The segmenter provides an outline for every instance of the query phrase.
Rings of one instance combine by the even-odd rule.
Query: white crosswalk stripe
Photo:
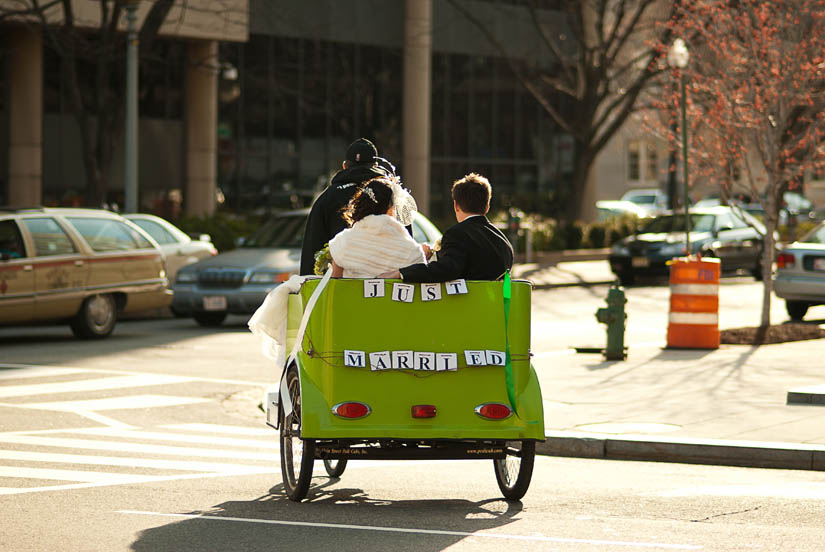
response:
[[[277,431],[262,425],[257,427],[196,423],[183,423],[146,427],[133,427],[126,412],[130,409],[141,409],[202,404],[213,399],[173,395],[172,385],[189,383],[198,379],[154,374],[119,374],[79,368],[9,366],[14,370],[0,370],[0,398],[6,399],[2,407],[59,412],[74,412],[103,426],[0,432],[0,495],[5,495],[195,478],[258,474],[276,474],[280,472]],[[87,394],[99,391],[124,394],[119,397],[96,398]],[[162,393],[140,394],[148,386],[158,386]],[[101,415],[97,411],[118,411],[118,420]],[[72,377],[69,381],[43,381],[54,377]]]

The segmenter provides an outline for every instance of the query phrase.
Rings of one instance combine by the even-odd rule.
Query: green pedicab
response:
[[[267,424],[280,429],[281,464],[284,488],[290,500],[301,501],[308,492],[315,459],[322,459],[329,477],[340,477],[349,459],[493,459],[498,486],[506,499],[518,500],[526,493],[532,474],[536,442],[544,440],[543,406],[538,380],[530,362],[530,283],[509,280],[509,276],[502,282],[455,281],[442,284],[405,284],[396,280],[308,279],[297,294],[289,295],[287,345],[293,349],[281,379],[280,392],[267,395]]]

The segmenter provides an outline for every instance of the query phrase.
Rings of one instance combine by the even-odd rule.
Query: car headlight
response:
[[[176,283],[192,283],[196,282],[197,278],[197,272],[188,271],[190,272],[179,271],[176,278]]]
[[[249,283],[260,284],[266,284],[281,283],[289,279],[292,274],[288,272],[271,272],[268,271],[264,272],[257,272],[253,273],[249,280]]]
[[[611,253],[615,255],[624,256],[629,256],[630,252],[628,248],[625,244],[621,243],[615,243],[611,248]]]

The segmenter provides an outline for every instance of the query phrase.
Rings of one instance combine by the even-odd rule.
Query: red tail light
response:
[[[789,253],[780,253],[777,258],[777,268],[793,268],[795,264],[795,258],[793,254]]]
[[[353,419],[362,418],[370,414],[371,410],[369,406],[363,403],[357,402],[344,402],[336,405],[332,408],[332,413],[339,417]]]
[[[506,405],[499,403],[486,403],[475,407],[475,413],[483,418],[494,420],[506,419],[512,415],[512,410]]]
[[[436,416],[436,407],[433,405],[414,405],[411,409],[411,414],[413,418],[432,418]]]

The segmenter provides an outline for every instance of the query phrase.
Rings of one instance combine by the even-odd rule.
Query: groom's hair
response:
[[[368,181],[361,187],[356,192],[346,207],[341,211],[344,219],[351,226],[356,222],[370,215],[386,214],[393,204],[393,198],[392,183],[387,179],[383,177],[377,177]]]
[[[488,179],[476,173],[471,173],[460,179],[454,182],[451,190],[453,199],[458,205],[460,209],[466,213],[486,215],[489,209],[491,194],[491,186]]]

